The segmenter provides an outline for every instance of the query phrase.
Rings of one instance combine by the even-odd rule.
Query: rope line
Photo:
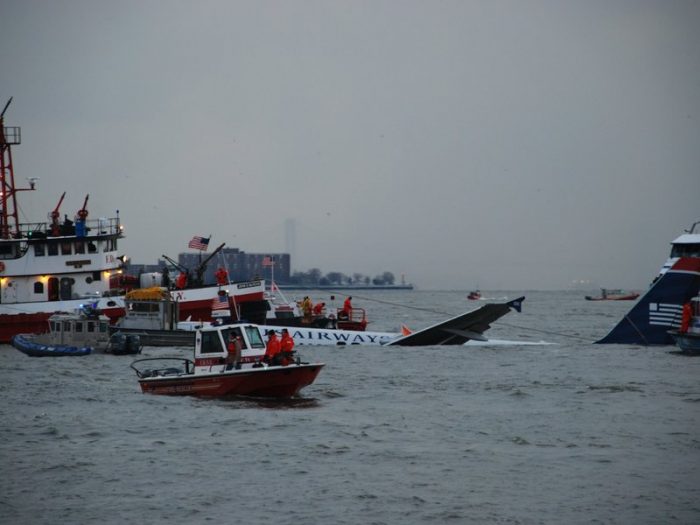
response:
[[[374,302],[403,308],[453,317],[458,314],[422,307],[407,305],[395,302],[378,299],[370,297],[344,293],[338,291],[325,289],[313,289],[320,291],[333,293],[342,296],[351,296],[366,301]],[[499,325],[507,327],[550,335],[558,336],[572,339],[580,341],[590,342],[589,338],[564,333],[510,324],[499,321]]]

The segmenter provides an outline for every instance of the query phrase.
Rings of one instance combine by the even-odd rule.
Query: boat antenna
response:
[[[3,111],[0,114],[0,118],[3,118],[5,113],[13,99],[13,97],[10,97],[10,98],[4,107]]]
[[[15,181],[11,147],[21,144],[21,128],[16,126],[4,127],[4,116],[14,97],[10,97],[0,114],[0,232],[0,238],[9,239],[13,237],[20,238],[22,234],[18,216],[17,192],[35,190],[35,185],[30,181],[30,188],[19,188],[15,186]]]

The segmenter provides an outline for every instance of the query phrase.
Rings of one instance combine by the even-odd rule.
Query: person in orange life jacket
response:
[[[293,356],[294,340],[290,335],[287,329],[283,329],[280,341],[281,353],[283,361],[284,360],[282,364],[287,364],[293,361]]]
[[[263,361],[269,364],[278,364],[280,356],[281,347],[279,339],[278,339],[274,330],[267,331],[268,339],[266,346],[266,351],[264,356]]]
[[[242,343],[242,339],[240,335],[234,332],[230,332],[229,341],[227,347],[228,353],[226,361],[227,365],[226,369],[229,370],[232,368],[240,369],[241,367],[240,360],[241,362]]]
[[[228,273],[223,267],[219,267],[215,273],[215,277],[218,285],[220,286],[228,284]]]
[[[682,314],[681,323],[679,328],[679,332],[684,333],[688,331],[692,317],[692,308],[691,303],[684,303],[682,310]]]
[[[348,319],[350,319],[351,315],[352,307],[351,301],[353,297],[349,296],[345,299],[343,306],[343,307],[339,315],[339,318]]]
[[[176,288],[180,289],[184,289],[186,287],[187,281],[187,276],[185,272],[180,272],[177,277],[175,282]]]
[[[324,301],[316,304],[313,308],[313,315],[318,316],[322,315],[325,305]]]

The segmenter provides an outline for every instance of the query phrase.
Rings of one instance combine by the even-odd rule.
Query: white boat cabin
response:
[[[258,325],[247,323],[204,327],[197,330],[195,341],[195,373],[208,373],[225,370],[233,357],[229,351],[229,343],[233,337],[239,336],[241,345],[241,356],[240,363],[242,368],[251,368],[255,365],[259,365],[265,353],[266,345]]]
[[[49,332],[36,337],[35,342],[53,345],[88,346],[95,348],[106,348],[109,343],[109,318],[103,315],[86,315],[83,311],[73,313],[58,313],[51,316],[48,321],[49,325]]]
[[[683,234],[673,240],[672,245],[671,252],[668,259],[661,269],[660,274],[664,274],[667,271],[682,257],[700,257],[700,221],[697,221]]]

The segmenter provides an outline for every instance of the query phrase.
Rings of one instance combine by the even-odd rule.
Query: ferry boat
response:
[[[114,286],[123,272],[125,257],[119,253],[120,243],[124,236],[124,230],[119,216],[88,219],[88,195],[72,221],[67,216],[61,221],[61,209],[66,193],[60,197],[56,206],[49,214],[48,221],[20,223],[18,197],[19,192],[35,190],[37,178],[28,178],[28,187],[16,187],[11,147],[21,144],[21,131],[19,127],[4,127],[4,116],[11,102],[11,97],[0,114],[0,183],[4,189],[0,196],[0,343],[7,343],[15,335],[22,333],[36,333],[44,331],[48,317],[59,311],[73,311],[86,303],[103,312],[113,323],[125,314],[124,289]],[[212,300],[220,293],[225,293],[240,307],[249,305],[254,312],[264,301],[264,281],[256,280],[251,282],[231,283],[221,286],[201,286],[171,291],[172,298],[178,302],[180,319],[210,320]]]
[[[263,362],[265,344],[259,327],[249,323],[205,327],[196,331],[194,354],[194,361],[186,358],[165,357],[138,359],[130,365],[137,375],[139,384],[143,393],[170,395],[189,395],[205,397],[246,396],[282,398],[294,397],[304,387],[312,384],[323,367],[324,363],[304,363],[297,357],[296,361],[283,365],[269,365]],[[240,356],[235,356],[228,343],[237,335],[240,339]]]
[[[671,333],[681,327],[683,307],[693,298],[697,296],[700,290],[700,221],[696,221],[686,232],[673,240],[670,254],[649,288],[630,310],[607,335],[595,343],[605,344],[673,345],[675,341]]]
[[[660,276],[664,274],[670,269],[682,258],[700,258],[700,219],[691,225],[691,227],[678,237],[671,242],[671,251],[669,257],[660,270]]]

